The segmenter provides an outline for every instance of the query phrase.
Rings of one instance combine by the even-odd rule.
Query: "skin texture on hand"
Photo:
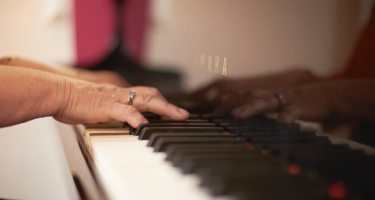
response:
[[[311,121],[323,121],[336,118],[349,118],[375,122],[375,80],[347,80],[343,81],[330,81],[308,84],[302,86],[279,90],[253,90],[242,106],[231,111],[231,114],[237,118],[242,119],[261,112],[273,110],[279,110],[280,112],[277,120],[281,122],[286,122],[290,123],[297,119]],[[281,102],[275,97],[275,92],[282,95]]]
[[[121,87],[129,87],[130,85],[128,82],[115,72],[107,71],[105,70],[93,72],[88,70],[82,69],[78,69],[66,67],[54,67],[50,66],[40,63],[20,58],[16,57],[8,57],[0,59],[0,65],[16,66],[21,67],[49,72],[69,77],[83,80],[96,83],[106,83],[115,85]]]
[[[74,80],[66,83],[63,87],[67,94],[63,107],[54,117],[57,120],[62,122],[71,124],[80,123],[94,123],[105,122],[114,119],[120,121],[128,122],[131,126],[136,127],[141,123],[147,123],[147,121],[140,112],[152,112],[176,120],[185,120],[188,116],[188,112],[173,105],[169,104],[156,88],[142,87],[121,88],[108,84],[95,84],[78,80]],[[133,105],[128,105],[128,101],[129,94],[133,89],[136,93],[133,101]]]
[[[136,127],[141,123],[147,123],[147,121],[140,112],[153,112],[177,120],[184,120],[190,114],[186,111],[168,103],[160,93],[154,88],[144,87],[122,88],[107,84],[97,84],[42,71],[18,67],[0,66],[0,94],[0,127],[8,126],[20,123],[36,118],[48,116],[52,116],[56,119],[62,122],[72,124],[105,122],[113,119],[128,122],[131,126]],[[133,101],[133,105],[128,105],[127,99],[131,90],[135,90],[136,94]]]
[[[250,78],[239,80],[220,80],[193,93],[196,98],[205,100],[213,103],[218,104],[232,94],[245,93],[254,89],[271,89],[289,87],[295,86],[301,84],[319,81],[321,79],[315,76],[309,72],[305,70],[297,69],[298,70],[293,70],[283,73],[256,78]]]

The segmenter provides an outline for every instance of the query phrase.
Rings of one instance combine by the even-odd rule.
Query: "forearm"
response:
[[[16,57],[6,57],[1,59],[0,60],[0,65],[14,66],[38,70],[52,73],[72,78],[79,79],[86,81],[98,83],[109,83],[117,86],[124,87],[128,87],[131,85],[128,83],[116,73],[108,71],[102,71],[94,72],[84,69],[79,69],[67,67],[59,67],[51,66],[36,62]]]
[[[18,67],[2,66],[0,65],[0,95],[0,127],[2,127],[24,122],[39,117],[52,116],[57,113],[65,98],[65,89],[67,80],[63,77],[50,73],[43,72],[36,70],[22,68]]]
[[[98,77],[94,74],[93,73],[83,69],[78,69],[67,67],[59,67],[51,66],[44,64],[24,59],[16,57],[8,57],[0,59],[0,65],[14,66],[26,68],[39,70],[41,71],[48,72],[60,75],[69,77],[83,80],[93,82],[97,82]]]

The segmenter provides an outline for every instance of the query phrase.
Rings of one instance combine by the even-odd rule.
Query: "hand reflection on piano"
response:
[[[225,80],[219,81],[192,94],[197,98],[208,100],[211,104],[215,106],[215,113],[220,114],[230,114],[238,119],[245,119],[250,116],[267,111],[280,111],[277,121],[290,123],[297,119],[308,121],[317,121],[338,120],[347,118],[375,122],[375,107],[374,103],[375,97],[371,95],[375,85],[375,81],[370,79],[364,80],[356,79],[352,79],[336,81],[329,81],[317,78],[306,71],[298,70],[282,74],[253,79],[235,81]],[[281,94],[283,97],[280,103],[275,97],[275,93]]]
[[[236,94],[241,93],[245,93],[250,90],[257,89],[273,89],[296,86],[302,84],[315,82],[321,79],[306,70],[298,69],[297,70],[293,70],[283,73],[272,75],[256,78],[248,78],[240,80],[220,80],[201,89],[200,89],[192,95],[198,99],[205,100],[213,103],[218,104],[228,95]]]
[[[247,96],[242,93],[232,94],[230,98],[223,100],[217,110],[217,112],[230,112],[235,117],[239,119],[245,119],[250,116],[266,111],[280,110],[277,121],[291,123],[296,119],[310,121],[322,121],[346,118],[356,119],[373,122],[375,121],[375,103],[375,96],[368,93],[375,89],[375,80],[346,80],[340,81],[321,82],[303,85],[298,87],[276,90],[255,90],[247,93]],[[275,92],[279,93],[283,96],[280,103],[275,96]]]

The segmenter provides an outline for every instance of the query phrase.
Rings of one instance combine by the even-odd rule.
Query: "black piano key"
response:
[[[186,157],[190,158],[196,156],[200,157],[202,156],[206,156],[209,161],[209,156],[214,156],[218,155],[225,156],[236,155],[234,156],[246,154],[257,155],[262,155],[262,151],[258,149],[259,150],[251,150],[245,147],[246,148],[240,148],[210,149],[196,149],[180,150],[175,152],[173,157],[170,161],[172,162],[174,166],[177,166],[181,164]]]
[[[214,195],[225,194],[241,194],[242,198],[246,199],[263,200],[279,199],[298,200],[306,200],[329,199],[329,192],[330,183],[326,181],[311,181],[302,176],[281,175],[269,174],[273,176],[268,177],[255,175],[242,177],[241,178],[233,177],[217,178],[217,180],[212,183],[209,188]]]
[[[237,136],[228,134],[220,133],[182,133],[178,132],[176,133],[152,133],[149,139],[147,146],[154,146],[157,140],[161,138],[168,137],[235,137]]]
[[[294,160],[303,157],[309,157],[316,156],[321,157],[323,154],[326,158],[328,156],[335,157],[345,155],[349,155],[352,150],[346,145],[342,145],[336,146],[337,145],[333,145],[324,147],[316,148],[297,148],[279,149],[277,153],[278,153],[278,156],[283,157],[281,158],[285,157],[291,160]]]
[[[272,157],[260,154],[256,152],[254,153],[241,154],[229,155],[213,155],[205,156],[207,155],[195,156],[185,156],[185,158],[179,163],[175,163],[176,166],[181,168],[184,174],[185,173],[192,173],[196,170],[202,167],[208,167],[213,168],[217,167],[226,163],[232,164],[232,162],[245,162],[262,163],[262,162],[274,159]]]
[[[193,123],[181,122],[179,123],[143,123],[138,126],[134,131],[134,135],[140,135],[140,134],[146,126],[147,127],[216,127],[216,124],[212,123]]]
[[[303,132],[297,131],[299,132],[260,132],[242,133],[238,134],[238,136],[242,136],[251,139],[251,138],[268,137],[317,137],[317,136],[315,132]]]
[[[228,118],[231,116],[224,116],[216,114],[192,114],[192,113],[189,115],[189,119],[206,119],[212,121],[210,120],[217,119]]]
[[[157,152],[165,151],[165,149],[169,146],[167,145],[176,144],[237,144],[246,143],[246,139],[242,138],[234,137],[214,137],[216,138],[208,137],[164,137],[166,138],[161,138],[156,142],[154,147],[154,151]]]
[[[220,176],[225,174],[244,173],[244,172],[249,173],[255,173],[258,175],[265,172],[269,173],[273,173],[277,172],[278,173],[285,174],[285,164],[277,160],[273,159],[268,159],[265,157],[266,159],[262,158],[250,159],[239,159],[227,160],[230,162],[219,160],[211,160],[211,162],[206,162],[206,164],[201,163],[201,165],[197,166],[194,172],[199,175],[202,181],[201,185],[203,186],[211,184],[213,177]]]
[[[211,119],[212,122],[217,123],[245,123],[260,122],[264,121],[265,122],[273,122],[274,120],[269,119],[263,114],[257,114],[259,115],[254,115],[247,118],[248,119],[237,120],[239,119],[229,118],[225,118],[223,117],[215,119]]]
[[[161,120],[161,116],[157,114],[149,112],[145,113],[142,113],[142,115],[148,120],[152,120],[150,119],[155,120]]]
[[[139,134],[139,139],[141,140],[145,140],[149,139],[149,138],[152,133],[163,132],[173,133],[182,132],[188,132],[215,133],[222,133],[225,131],[220,127],[145,127]]]
[[[282,152],[285,152],[289,150],[293,151],[304,150],[309,150],[313,151],[316,149],[320,149],[331,148],[334,146],[338,148],[346,148],[350,149],[348,145],[341,145],[343,144],[337,145],[333,145],[330,143],[308,143],[310,144],[302,143],[298,144],[300,143],[295,144],[295,143],[290,144],[290,143],[285,144],[281,143],[283,144],[271,144],[267,145],[267,149],[265,150],[269,151],[274,154],[277,155]]]
[[[234,127],[229,127],[225,129],[230,133],[240,134],[243,133],[262,132],[293,132],[300,131],[300,128],[296,126],[277,127],[269,126],[259,126],[256,125],[252,126]]]
[[[304,136],[298,137],[289,137],[291,136],[284,137],[280,136],[282,137],[261,137],[251,138],[251,144],[258,147],[265,148],[268,146],[266,145],[275,144],[286,144],[301,143],[310,144],[308,143],[325,144],[331,144],[330,140],[326,137],[314,137],[316,136],[310,137],[311,136],[303,137]]]
[[[149,123],[211,123],[208,120],[204,119],[191,119],[181,120],[183,121],[179,120],[166,120],[160,119],[162,120],[149,120],[148,119]]]
[[[182,150],[197,149],[195,150],[202,149],[220,149],[243,148],[247,148],[246,143],[242,143],[240,144],[176,144],[168,145],[168,146],[165,151],[167,154],[166,160],[171,160],[177,151]]]
[[[349,162],[353,161],[357,162],[366,158],[367,157],[363,151],[353,150],[349,151],[345,151],[345,153],[344,154],[338,151],[329,151],[322,153],[308,152],[304,152],[300,154],[295,154],[292,156],[286,156],[286,159],[300,163],[307,163],[305,164],[314,163],[333,162],[337,162],[342,161]]]
[[[299,126],[297,124],[283,123],[277,123],[273,121],[257,121],[253,122],[222,122],[216,123],[220,126],[226,128],[241,128],[248,129],[251,127],[281,127],[279,128],[288,127],[293,127],[299,130]]]
[[[339,158],[334,158],[331,160],[321,160],[317,162],[296,162],[303,167],[302,169],[312,170],[316,172],[321,176],[327,177],[334,179],[349,179],[353,180],[362,177],[371,177],[375,178],[373,170],[373,164],[370,168],[367,161],[366,163],[367,158],[348,156],[348,158],[341,157]]]
[[[166,120],[162,120],[164,119],[158,120],[152,119],[147,121],[149,121],[149,123],[211,123],[207,120],[203,119],[196,119],[188,120],[190,119],[184,120],[168,120],[170,119]],[[134,132],[140,127],[133,128],[134,127],[131,127],[131,132],[135,133]]]

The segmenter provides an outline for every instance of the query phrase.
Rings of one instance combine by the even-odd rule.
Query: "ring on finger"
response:
[[[274,93],[275,98],[278,100],[278,109],[276,110],[281,110],[282,106],[282,98],[283,98],[282,94],[278,93]]]
[[[135,96],[136,93],[135,90],[132,90],[129,94],[128,101],[128,105],[133,105],[133,100]]]

